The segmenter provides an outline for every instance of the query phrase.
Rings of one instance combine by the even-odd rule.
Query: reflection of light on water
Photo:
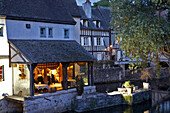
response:
[[[155,112],[166,113],[170,113],[170,97],[169,99],[164,101],[161,103],[157,105],[155,106],[157,107],[152,108],[152,111]]]
[[[145,113],[149,113],[149,110],[145,111],[143,112]]]

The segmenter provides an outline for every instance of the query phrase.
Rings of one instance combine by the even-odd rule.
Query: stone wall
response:
[[[21,106],[24,106],[20,103],[18,103],[6,100],[6,98],[4,98],[0,100],[0,113],[22,113],[23,111],[23,107]]]
[[[109,95],[102,93],[94,93],[94,94],[82,96],[84,97],[81,99],[76,99],[76,97],[72,105],[72,110],[78,112],[80,112],[92,110],[106,107],[117,105],[121,105],[122,103],[122,96],[120,95]]]
[[[94,70],[94,83],[105,83],[117,81],[121,80],[123,75],[123,71],[122,68],[118,67],[114,67],[116,68],[110,68],[106,69],[108,68],[101,69],[103,68],[95,69]]]
[[[153,99],[152,98],[152,91],[150,90],[144,90],[142,91],[133,93],[132,95],[123,94],[122,97],[122,104],[127,104],[132,105],[143,102],[149,100]]]
[[[152,97],[151,90],[139,90],[139,92],[136,92],[130,95],[129,95],[126,93],[116,92],[112,92],[107,94],[103,93],[96,93],[88,95],[83,95],[82,98],[74,98],[73,102],[72,103],[72,110],[78,112],[82,112],[97,109],[107,107],[118,105],[127,104],[127,105],[131,105],[143,102],[151,99]]]
[[[23,112],[33,113],[44,112],[42,113],[46,112],[48,113],[53,112],[57,113],[64,112],[70,110],[71,110],[72,105],[72,101],[77,95],[76,88],[72,89],[65,90],[59,91],[58,91],[55,93],[50,93],[38,96],[28,97],[27,98],[25,97],[23,108]],[[95,86],[86,86],[88,87],[84,87],[84,95],[87,94],[93,93],[96,92]]]

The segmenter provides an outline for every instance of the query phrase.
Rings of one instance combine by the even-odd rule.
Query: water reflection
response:
[[[170,98],[157,105],[151,109],[151,113],[170,113]]]
[[[85,112],[82,113],[145,113],[143,112],[148,113],[146,111],[150,109],[152,104],[151,105],[151,101],[148,101],[140,104],[138,104],[131,106],[123,105],[108,107],[109,108],[104,108],[96,110]]]
[[[151,101],[149,101],[142,103],[131,106],[124,105],[114,106],[106,108],[99,109],[85,112],[82,113],[170,113],[170,99],[169,99],[167,100],[166,100],[159,104],[154,107],[152,107],[152,105]]]

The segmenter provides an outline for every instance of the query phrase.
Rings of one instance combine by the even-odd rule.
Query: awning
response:
[[[80,44],[73,40],[9,40],[11,57],[11,62],[13,63],[22,62],[22,59],[24,62],[39,63],[47,63],[64,62],[79,62],[92,61],[96,60],[90,53],[83,48]],[[20,57],[20,61],[19,59]]]

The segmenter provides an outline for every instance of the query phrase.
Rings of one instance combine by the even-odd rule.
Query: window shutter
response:
[[[94,46],[98,45],[97,44],[97,38],[94,38]]]
[[[102,47],[104,44],[104,38],[100,38],[101,43]]]
[[[88,45],[91,46],[91,39],[92,38],[88,37]]]
[[[84,43],[84,37],[81,37],[81,44],[83,47]]]

